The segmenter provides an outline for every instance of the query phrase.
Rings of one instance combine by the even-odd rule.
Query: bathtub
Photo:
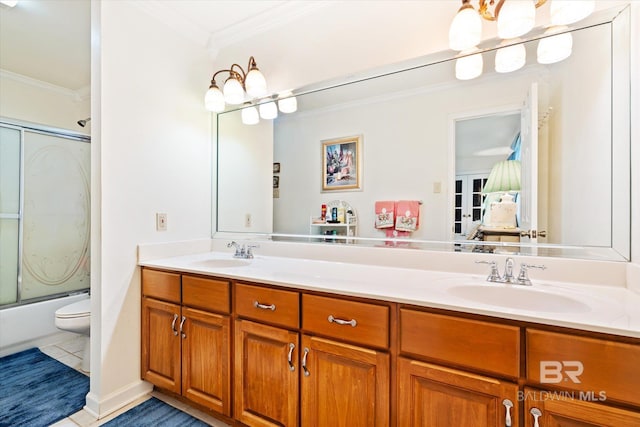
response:
[[[71,333],[62,331],[56,328],[54,323],[56,310],[61,307],[89,297],[88,292],[76,295],[70,296],[0,310],[0,357],[34,347],[38,347],[62,341],[67,338],[76,335]]]

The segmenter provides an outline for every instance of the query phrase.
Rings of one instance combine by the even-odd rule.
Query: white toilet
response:
[[[82,364],[81,369],[85,372],[90,372],[90,317],[90,299],[85,299],[59,308],[55,313],[55,326],[59,329],[84,335],[86,340],[85,346],[83,352]]]

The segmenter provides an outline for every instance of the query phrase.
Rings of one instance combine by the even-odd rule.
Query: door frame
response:
[[[455,190],[456,168],[455,162],[456,154],[456,121],[474,119],[499,114],[521,114],[522,108],[522,104],[517,104],[507,104],[468,111],[452,113],[447,116],[448,128],[448,147],[447,151],[448,155],[447,198],[447,203],[448,211],[446,222],[447,231],[450,241],[455,241],[454,225],[455,201]]]

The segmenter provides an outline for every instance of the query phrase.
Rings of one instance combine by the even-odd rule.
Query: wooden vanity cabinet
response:
[[[265,287],[236,283],[234,305],[237,318],[235,322],[234,357],[234,418],[247,426],[298,426],[299,414],[299,375],[298,371],[299,321],[299,293]]]
[[[536,427],[558,426],[556,427],[600,426],[623,427],[640,426],[640,412],[636,409],[621,409],[610,405],[613,404],[640,408],[640,345],[593,337],[579,336],[558,332],[527,328],[526,333],[526,372],[527,384],[532,386],[525,388],[523,398],[525,405],[525,426]],[[532,411],[538,411],[538,423]]]
[[[301,417],[303,426],[322,427],[342,426],[383,427],[390,426],[390,362],[389,347],[390,311],[389,306],[379,305],[330,297],[302,294],[302,321],[305,332],[302,338],[301,355]]]
[[[203,406],[229,416],[231,415],[230,348],[229,282],[219,280],[152,270],[143,268],[142,276],[142,378],[161,388],[183,396]]]
[[[520,327],[405,308],[400,308],[400,355],[397,366],[398,414],[398,426],[419,426],[444,427],[456,425],[491,426],[519,426],[518,381],[520,364]],[[478,371],[487,373],[478,375]]]

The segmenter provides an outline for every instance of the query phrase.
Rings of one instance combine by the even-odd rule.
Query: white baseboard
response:
[[[86,395],[86,405],[83,409],[96,419],[102,419],[145,395],[150,394],[153,389],[153,385],[147,382],[140,380],[112,393],[101,399],[101,398],[91,391]]]

